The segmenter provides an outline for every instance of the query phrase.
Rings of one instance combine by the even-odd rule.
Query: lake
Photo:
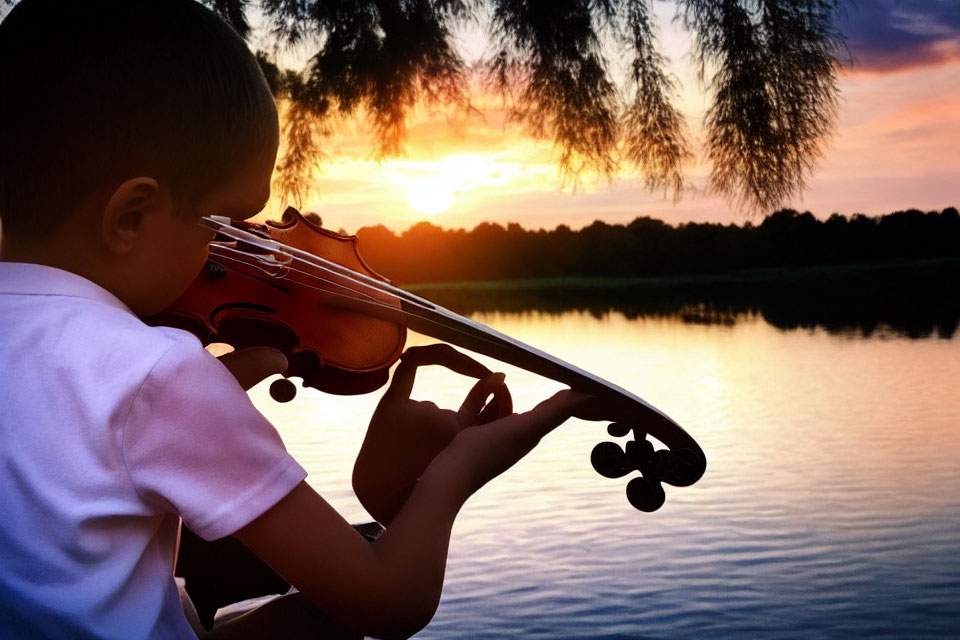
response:
[[[469,500],[455,525],[443,597],[435,619],[416,638],[956,638],[960,615],[960,338],[934,334],[920,338],[880,327],[868,332],[776,328],[757,314],[741,314],[718,323],[685,322],[679,317],[629,317],[617,312],[482,312],[472,317],[631,390],[670,415],[698,440],[709,459],[705,477],[690,488],[667,487],[667,502],[652,515],[634,510],[623,495],[626,481],[601,478],[588,463],[592,446],[610,438],[602,423],[569,421],[520,463]],[[278,426],[291,452],[310,470],[309,482],[352,522],[369,519],[350,490],[350,472],[367,420],[380,394],[343,399],[304,389],[290,405],[272,403],[263,384],[252,391],[257,406]],[[472,382],[432,367],[420,373],[413,396],[456,409]],[[518,410],[525,410],[560,386],[537,376],[481,358],[492,368],[505,371]],[[409,344],[433,342],[413,335]]]

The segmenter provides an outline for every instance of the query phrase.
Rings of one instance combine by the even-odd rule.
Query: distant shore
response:
[[[782,284],[786,281],[806,281],[838,278],[852,280],[908,272],[928,273],[932,271],[950,271],[960,268],[960,258],[935,258],[937,259],[903,260],[886,262],[744,269],[715,273],[682,274],[666,276],[602,277],[571,276],[567,277],[474,281],[415,283],[403,286],[406,290],[427,297],[432,293],[443,295],[453,292],[506,292],[519,291],[576,290],[593,291],[598,288],[613,291],[639,287],[666,290],[690,287],[715,286]]]
[[[785,209],[771,213],[758,224],[730,225],[686,223],[675,226],[654,218],[638,217],[628,224],[609,224],[599,221],[576,231],[562,225],[552,230],[528,230],[517,224],[501,225],[484,223],[469,231],[446,229],[423,222],[398,235],[383,227],[361,228],[357,233],[365,262],[375,271],[401,284],[475,281],[498,281],[520,279],[541,284],[587,282],[591,279],[628,278],[645,286],[659,286],[664,280],[674,286],[692,274],[723,274],[762,273],[769,270],[781,275],[799,268],[835,265],[890,264],[899,262],[960,258],[960,211],[949,206],[941,211],[902,210],[878,217],[833,215],[827,220],[816,219],[811,213]]]
[[[616,311],[632,316],[675,316],[689,322],[730,324],[744,314],[759,314],[773,324],[782,328],[823,326],[829,330],[869,334],[881,327],[916,338],[933,334],[952,338],[960,322],[960,257],[833,265],[763,268],[710,273],[641,277],[574,277],[406,284],[405,289],[462,314],[495,311],[519,312],[538,311],[553,313],[576,310],[599,314]]]
[[[948,273],[960,270],[960,258],[934,258],[922,260],[899,260],[886,262],[749,269],[740,269],[717,273],[700,273],[665,276],[635,276],[623,278],[611,277],[575,276],[556,278],[538,278],[449,282],[429,282],[404,285],[404,289],[422,296],[478,293],[485,295],[509,294],[516,292],[537,291],[544,292],[553,290],[594,292],[599,289],[612,292],[642,288],[652,291],[661,290],[665,292],[678,289],[709,287],[750,286],[831,280],[860,283],[864,278],[881,278],[909,273],[919,276],[942,272]]]

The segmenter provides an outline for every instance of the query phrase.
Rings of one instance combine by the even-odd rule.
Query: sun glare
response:
[[[447,156],[440,161],[416,165],[417,177],[407,178],[407,186],[406,198],[410,207],[419,213],[433,215],[445,212],[453,205],[455,198],[458,194],[484,188],[500,187],[518,175],[520,170],[516,165],[499,162],[495,157],[477,154],[458,154]]]
[[[420,213],[430,215],[443,213],[453,204],[454,196],[453,190],[447,181],[437,178],[426,178],[413,181],[407,192],[407,201],[411,208]]]

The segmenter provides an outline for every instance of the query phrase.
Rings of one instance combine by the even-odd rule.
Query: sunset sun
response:
[[[443,213],[453,204],[454,198],[453,189],[449,181],[442,178],[424,178],[413,181],[408,188],[406,196],[409,206],[419,213],[430,215]]]
[[[482,189],[501,187],[519,174],[519,169],[515,164],[499,162],[496,158],[480,154],[457,154],[447,156],[438,161],[418,166],[418,175],[407,180],[406,200],[411,209],[424,215],[434,215],[446,212],[454,203],[455,197]]]

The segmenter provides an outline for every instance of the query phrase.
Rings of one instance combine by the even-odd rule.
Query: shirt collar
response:
[[[119,299],[110,292],[91,281],[77,274],[50,266],[28,263],[4,262],[0,261],[0,294],[75,297],[93,300],[114,307],[132,314],[133,312]]]

